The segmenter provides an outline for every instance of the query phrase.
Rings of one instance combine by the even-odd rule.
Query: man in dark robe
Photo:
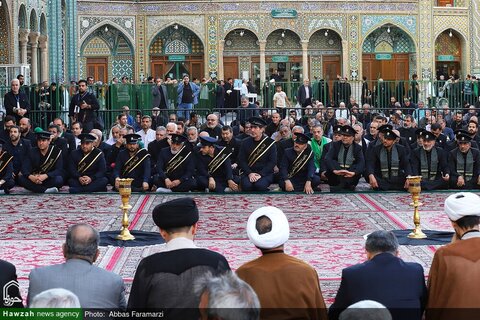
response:
[[[262,119],[257,117],[253,117],[248,120],[251,125],[251,136],[244,139],[241,144],[238,159],[239,166],[243,172],[241,178],[241,189],[244,191],[267,191],[269,186],[273,181],[273,171],[277,158],[277,152],[274,140],[264,134],[264,129],[267,123]]]
[[[450,178],[450,187],[460,189],[476,189],[479,185],[479,180],[480,168],[479,164],[480,160],[480,153],[478,149],[473,149],[471,146],[471,136],[463,133],[456,134],[456,139],[458,147],[449,152]]]
[[[199,213],[195,201],[191,198],[179,198],[156,205],[151,216],[155,224],[159,227],[161,236],[166,240],[165,248],[161,253],[156,253],[143,259],[137,267],[130,294],[128,305],[128,309],[161,309],[165,310],[164,316],[169,319],[199,319],[198,307],[200,300],[200,294],[195,293],[194,286],[195,280],[209,273],[215,276],[230,270],[227,260],[219,253],[197,247],[193,241],[198,227]]]
[[[407,152],[404,147],[396,143],[395,142],[398,137],[392,130],[387,129],[383,131],[383,138],[382,143],[373,147],[367,157],[367,173],[370,184],[374,190],[384,190],[382,191],[395,190],[402,191],[408,187],[408,182],[405,178],[411,174],[411,170],[409,160],[407,156]]]
[[[142,192],[149,190],[149,185],[151,177],[151,173],[150,156],[147,150],[139,147],[139,141],[141,141],[141,136],[137,134],[128,134],[124,136],[126,143],[125,149],[120,151],[116,160],[113,175],[115,187],[118,191],[119,183],[119,179],[124,178],[132,178],[133,179],[131,186],[132,191],[137,192]]]
[[[19,176],[18,183],[23,187],[35,193],[57,193],[58,189],[62,187],[64,181],[63,176],[64,172],[63,167],[63,162],[62,151],[57,147],[50,144],[51,135],[50,132],[41,131],[36,133],[37,137],[37,148],[32,148],[28,156],[22,164],[22,175]]]
[[[187,139],[184,135],[172,134],[170,136],[170,146],[162,149],[158,157],[156,168],[157,172],[153,180],[153,184],[158,187],[155,192],[187,192],[195,188],[196,184],[195,180],[193,177],[195,166],[194,153],[190,147],[186,145]]]
[[[318,175],[315,175],[314,155],[309,143],[310,139],[303,133],[297,133],[295,138],[293,147],[286,149],[280,163],[279,173],[280,177],[279,185],[283,191],[292,192],[304,192],[307,194],[313,194],[315,188],[317,188],[320,183],[320,179]]]
[[[426,190],[447,189],[450,176],[449,177],[448,155],[442,148],[435,146],[436,137],[433,133],[426,131],[421,132],[423,146],[417,148],[411,152],[412,158],[412,174],[416,176],[422,176],[421,185],[422,190]]]
[[[70,179],[68,181],[70,193],[82,193],[107,191],[106,185],[107,187],[108,180],[106,177],[106,164],[105,157],[102,151],[93,145],[96,139],[95,135],[89,134],[80,134],[79,138],[81,142],[80,148],[73,151],[70,155],[70,160],[68,166],[69,175]]]
[[[331,191],[339,191],[341,190],[354,191],[359,180],[365,169],[365,162],[363,154],[362,146],[354,142],[355,136],[355,131],[353,127],[346,125],[341,128],[342,141],[332,142],[326,157],[325,162],[327,166],[327,170],[325,174],[327,176]]]
[[[229,148],[216,146],[217,139],[208,136],[206,137],[200,137],[200,141],[201,147],[197,154],[197,176],[196,174],[197,187],[199,190],[203,190],[207,189],[218,193],[223,193],[228,186],[233,191],[238,191],[238,185],[233,179],[232,167],[230,159],[231,155],[231,151]]]

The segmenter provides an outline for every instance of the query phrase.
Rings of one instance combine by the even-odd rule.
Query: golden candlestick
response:
[[[408,190],[411,194],[413,202],[409,204],[414,207],[414,214],[413,218],[415,227],[413,231],[408,235],[409,238],[416,239],[423,239],[428,237],[422,232],[420,225],[420,215],[418,207],[422,205],[419,201],[421,190],[421,182],[422,176],[408,176],[407,179],[409,183]]]
[[[130,232],[128,228],[129,224],[128,210],[133,207],[129,204],[129,200],[131,195],[131,184],[134,179],[128,178],[123,179],[119,179],[119,193],[121,196],[122,205],[119,207],[123,210],[122,224],[122,228],[120,234],[116,238],[120,240],[134,240],[135,238]]]

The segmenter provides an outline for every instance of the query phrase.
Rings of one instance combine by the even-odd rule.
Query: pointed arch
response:
[[[42,35],[47,35],[48,33],[46,17],[44,13],[41,14],[40,23],[40,30],[39,30]]]
[[[18,24],[19,28],[24,29],[28,29],[27,17],[25,5],[23,4],[21,4],[19,10]]]
[[[10,24],[9,10],[7,6],[7,2],[0,0],[2,2],[2,6],[0,8],[0,29],[6,32],[6,37],[0,37],[0,64],[8,64],[11,58],[11,53],[10,46],[12,35]]]
[[[38,28],[38,20],[37,15],[35,9],[32,9],[30,13],[29,26],[29,28],[31,32],[35,32],[39,31]]]
[[[109,19],[107,19],[102,21],[95,25],[82,36],[79,40],[79,43],[81,47],[82,45],[89,36],[97,31],[101,28],[103,28],[106,26],[112,26],[122,33],[122,35],[128,40],[129,44],[133,50],[133,44],[135,43],[135,39],[121,26],[114,22]]]

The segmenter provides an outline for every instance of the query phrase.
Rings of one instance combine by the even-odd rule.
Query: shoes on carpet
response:
[[[47,189],[46,188],[45,193],[49,194],[52,193],[57,193],[59,192],[58,188],[54,187],[52,187]]]
[[[161,187],[160,187],[156,189],[156,193],[169,193],[173,191],[170,189],[165,188]]]
[[[6,194],[4,190],[0,190],[0,194]]]

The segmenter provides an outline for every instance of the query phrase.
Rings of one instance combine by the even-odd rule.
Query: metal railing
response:
[[[402,105],[405,97],[415,104],[422,100],[425,106],[430,108],[448,106],[453,110],[464,108],[466,104],[473,105],[478,102],[479,92],[478,80],[472,81],[370,81],[312,81],[312,104],[320,102],[325,106],[338,106],[340,102],[344,102],[347,106],[355,104],[361,106],[365,103],[376,109],[389,109],[392,97]],[[114,84],[109,85],[96,85],[89,88],[96,95],[99,102],[101,112],[119,110],[124,106],[128,106],[132,110],[151,110],[153,106],[152,84]],[[72,97],[76,92],[76,86],[60,85],[56,87],[25,86],[20,89],[27,94],[33,111],[46,111],[52,115],[59,112],[64,116],[64,111],[68,111],[69,104]],[[213,83],[207,83],[200,91],[198,102],[193,109],[210,110],[217,109],[223,102],[224,106],[233,109],[240,106],[240,98],[238,90],[233,91],[230,100],[227,95],[225,101],[218,103],[216,97],[217,85]],[[256,100],[260,102],[260,106],[266,108],[272,108],[276,85],[280,85],[291,101],[292,106],[301,107],[296,97],[301,82],[289,82],[275,83],[267,82],[257,93]],[[173,84],[167,84],[168,100],[167,108],[173,112],[177,107],[177,86]],[[3,105],[3,96],[9,91],[9,87],[0,87],[0,114],[5,112]],[[69,121],[66,116],[64,120]]]

